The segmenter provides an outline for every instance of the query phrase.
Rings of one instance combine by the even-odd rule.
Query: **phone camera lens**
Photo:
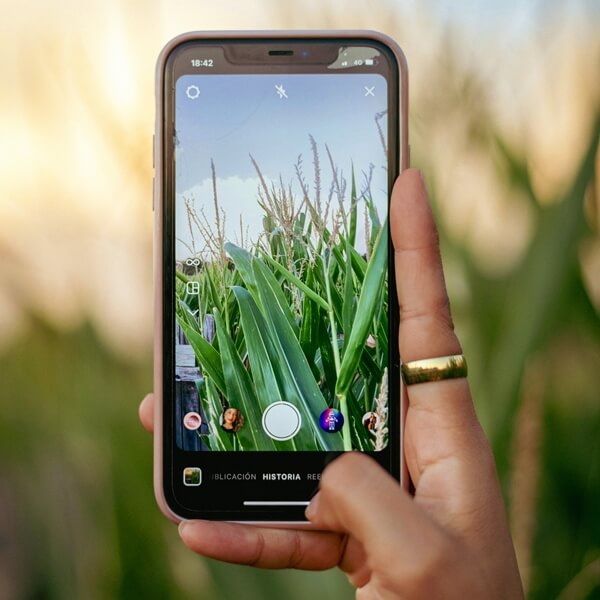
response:
[[[308,58],[309,54],[310,54],[308,50],[302,50],[301,54],[302,58]]]

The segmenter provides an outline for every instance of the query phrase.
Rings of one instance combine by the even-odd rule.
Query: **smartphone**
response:
[[[396,177],[409,161],[407,118],[407,65],[402,51],[389,37],[370,31],[284,31],[276,32],[197,32],[179,36],[164,47],[157,64],[154,203],[155,219],[155,491],[160,508],[174,520],[194,518],[305,526],[304,510],[316,492],[324,466],[346,451],[368,453],[396,478],[407,484],[402,451],[403,404],[398,346],[398,309],[388,219],[389,195]]]

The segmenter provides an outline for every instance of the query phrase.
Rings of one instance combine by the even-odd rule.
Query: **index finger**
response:
[[[461,346],[454,330],[439,248],[438,235],[422,177],[418,170],[410,169],[403,172],[396,182],[392,194],[390,215],[391,231],[395,252],[395,268],[400,314],[399,338],[401,358],[404,362],[461,353]],[[467,380],[461,379],[411,385],[408,391],[410,409],[426,409],[431,416],[443,418],[445,426],[463,424],[470,427],[476,420]]]
[[[410,169],[403,172],[396,182],[392,194],[390,214],[391,232],[395,250],[395,267],[400,313],[399,341],[401,358],[406,362],[461,353],[461,346],[454,330],[439,249],[438,235],[423,178],[418,170]],[[444,461],[449,465],[449,459],[459,459],[459,472],[454,485],[455,491],[478,488],[478,483],[489,482],[491,454],[475,412],[467,380],[463,378],[410,385],[407,389],[409,404],[405,427],[405,450],[411,476],[417,485],[423,473],[428,467]]]
[[[422,175],[417,169],[408,169],[401,174],[393,188],[390,212],[391,234],[395,251],[395,267],[400,314],[400,349],[403,360],[408,361],[460,353],[461,348],[453,326],[440,253],[438,235]]]
[[[341,560],[345,543],[344,537],[337,533],[321,531],[298,530],[261,527],[250,524],[220,522],[201,520],[181,521],[179,532],[182,539],[189,548],[202,555],[226,562],[270,569],[293,568],[308,570],[317,570],[328,569],[338,565]]]

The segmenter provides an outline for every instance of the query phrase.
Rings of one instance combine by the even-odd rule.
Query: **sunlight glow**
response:
[[[0,65],[9,81],[0,98],[0,126],[3,133],[0,148],[0,342],[13,336],[19,316],[32,309],[61,327],[72,327],[90,317],[111,346],[131,357],[149,348],[152,336],[151,265],[151,146],[154,108],[153,83],[155,60],[162,45],[176,33],[195,28],[268,28],[352,26],[385,30],[403,45],[410,65],[413,158],[436,184],[440,212],[452,237],[475,255],[482,269],[492,274],[512,268],[523,254],[534,226],[526,200],[508,189],[500,177],[489,149],[477,142],[477,130],[494,126],[516,153],[528,157],[534,189],[542,202],[554,201],[572,176],[583,149],[594,110],[600,100],[596,74],[600,45],[593,26],[565,8],[553,22],[533,19],[511,32],[510,41],[489,30],[486,45],[481,45],[481,36],[455,19],[448,21],[435,2],[416,9],[412,3],[377,2],[379,9],[357,7],[348,14],[347,6],[334,2],[329,13],[317,2],[304,4],[304,9],[267,0],[241,10],[234,19],[225,6],[192,2],[175,5],[162,2],[123,4],[115,1],[82,5],[71,0],[57,6],[38,2],[35,22],[18,13],[13,27],[2,24],[4,49]],[[590,278],[597,262],[597,251],[586,254],[586,278]],[[28,276],[19,278],[12,267],[17,263]],[[27,44],[18,33],[26,28]]]

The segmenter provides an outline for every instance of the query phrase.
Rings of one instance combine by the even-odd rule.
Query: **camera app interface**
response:
[[[388,444],[388,258],[387,87],[385,78],[377,73],[335,73],[328,74],[260,75],[227,74],[183,75],[177,79],[175,90],[175,254],[176,258],[175,433],[178,448],[189,451],[379,451]],[[200,480],[190,471],[188,486]]]

